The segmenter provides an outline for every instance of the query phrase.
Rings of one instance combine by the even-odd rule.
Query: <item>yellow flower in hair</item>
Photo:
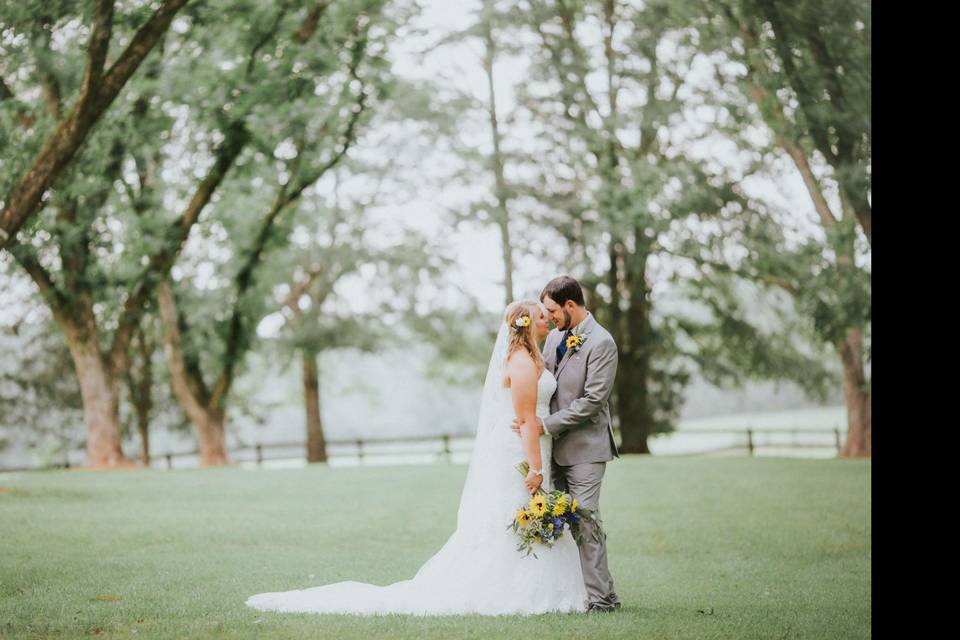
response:
[[[531,320],[529,316],[519,316],[515,321],[515,325],[518,327],[523,327],[525,328],[530,326]]]

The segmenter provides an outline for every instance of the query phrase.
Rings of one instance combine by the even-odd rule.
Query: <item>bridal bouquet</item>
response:
[[[569,528],[571,534],[578,545],[584,540],[580,528],[582,520],[587,520],[593,523],[593,539],[598,542],[603,534],[600,522],[594,512],[581,506],[567,493],[557,490],[548,493],[538,488],[529,503],[518,508],[514,519],[506,528],[512,529],[519,539],[517,551],[526,551],[525,555],[532,555],[537,558],[533,550],[535,543],[550,547],[563,536],[565,529]],[[529,471],[529,464],[525,461],[515,466],[522,476],[526,477]]]

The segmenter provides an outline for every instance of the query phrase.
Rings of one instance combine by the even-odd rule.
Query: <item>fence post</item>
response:
[[[168,470],[172,470],[173,466],[172,465],[172,457],[171,453],[167,452],[165,456],[167,462],[167,466]]]
[[[445,457],[447,462],[452,462],[452,454],[450,444],[450,435],[445,433],[442,437],[443,441],[443,454]]]
[[[835,445],[839,456],[842,452],[842,449],[840,436],[839,427],[834,429],[835,441]]]
[[[749,428],[747,430],[747,442],[748,452],[750,456],[754,455],[753,430]]]
[[[256,447],[256,463],[258,467],[262,466],[263,461],[262,444],[257,442]]]
[[[363,442],[361,439],[357,439],[357,447],[358,465],[362,464],[363,454]]]

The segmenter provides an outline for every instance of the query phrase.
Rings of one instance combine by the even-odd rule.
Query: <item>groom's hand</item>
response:
[[[515,417],[512,423],[511,429],[520,437],[520,429],[521,421]],[[543,423],[541,418],[538,416],[536,417],[537,423],[538,437],[544,433]]]

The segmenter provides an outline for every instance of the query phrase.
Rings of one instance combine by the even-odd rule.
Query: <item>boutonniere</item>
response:
[[[574,353],[578,352],[581,347],[586,339],[586,335],[577,335],[573,334],[568,337],[566,341],[566,345],[567,349],[572,349]]]

